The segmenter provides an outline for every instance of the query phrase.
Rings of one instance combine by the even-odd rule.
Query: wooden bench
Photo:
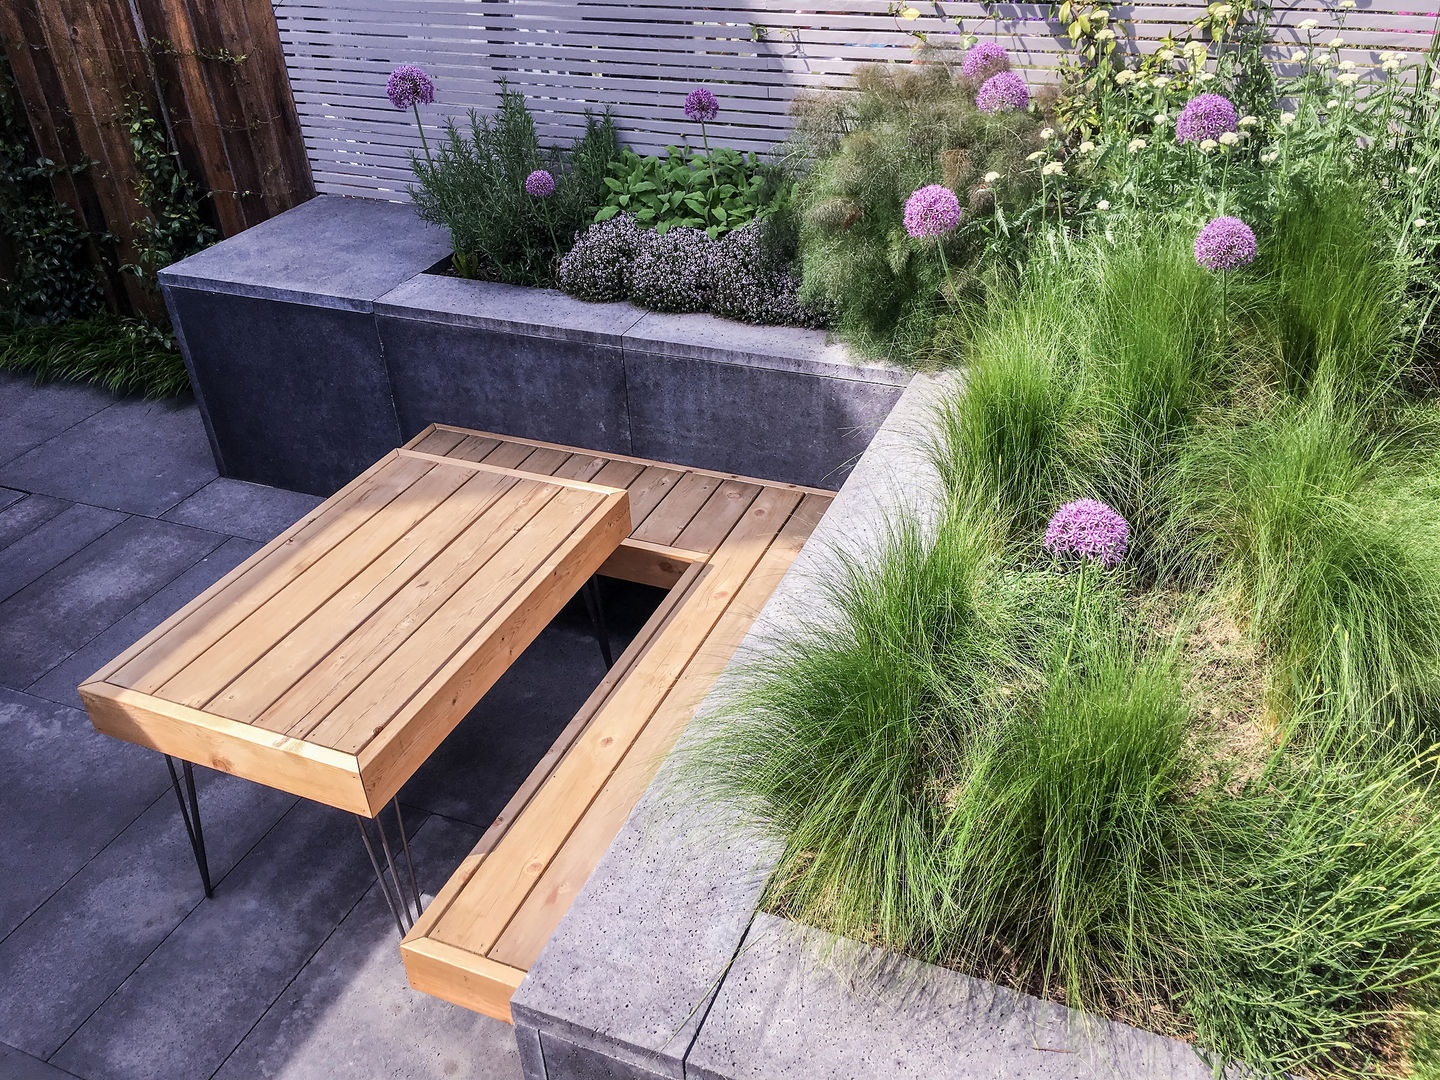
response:
[[[634,527],[600,573],[671,588],[669,594],[403,941],[402,956],[412,987],[508,1022],[510,998],[675,741],[830,503],[832,493],[630,458],[435,426],[410,444],[418,450],[628,489]]]

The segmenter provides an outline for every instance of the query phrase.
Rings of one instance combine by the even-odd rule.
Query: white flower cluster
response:
[[[578,238],[573,248],[561,260],[557,270],[557,282],[564,291],[580,299],[590,301],[612,301],[627,298],[630,290],[629,271],[645,233],[631,214],[620,214],[606,221],[591,225]]]
[[[675,226],[662,235],[649,231],[636,254],[630,273],[632,299],[637,305],[657,311],[696,312],[707,309],[707,282],[709,266],[709,248],[715,243],[703,229]]]

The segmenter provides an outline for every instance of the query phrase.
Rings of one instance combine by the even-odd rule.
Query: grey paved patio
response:
[[[408,989],[393,927],[350,815],[207,770],[196,770],[216,896],[205,901],[161,756],[94,733],[74,691],[81,680],[316,504],[309,496],[218,478],[194,404],[119,399],[96,389],[59,384],[43,387],[0,373],[0,822],[0,1078],[97,1080],[301,1078],[519,1077],[511,1028]],[[582,611],[567,608],[401,793],[423,891],[438,889],[604,672]],[[658,595],[608,582],[607,603],[617,650],[648,615]]]

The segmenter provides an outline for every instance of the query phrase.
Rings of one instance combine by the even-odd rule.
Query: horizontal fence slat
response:
[[[642,152],[661,151],[666,144],[699,144],[699,128],[683,115],[683,97],[694,84],[711,85],[721,99],[722,113],[707,129],[712,140],[746,150],[771,151],[788,137],[788,110],[798,93],[846,86],[856,64],[910,62],[921,31],[932,44],[958,43],[962,31],[1004,44],[1030,81],[1052,81],[1070,46],[1048,3],[931,3],[912,22],[899,19],[888,0],[853,0],[834,11],[781,7],[768,0],[707,6],[650,0],[276,0],[273,4],[301,127],[318,190],[404,200],[411,180],[410,155],[422,149],[411,113],[394,111],[385,96],[386,79],[398,63],[418,63],[436,78],[437,103],[421,112],[432,146],[449,118],[465,126],[469,109],[488,113],[498,105],[500,79],[525,95],[542,141],[565,144],[583,133],[586,112],[608,108],[627,144]],[[1276,12],[1269,29],[1272,59],[1283,62],[1294,49],[1343,37],[1343,46],[1326,57],[1353,60],[1369,81],[1381,51],[1394,50],[1416,57],[1430,46],[1440,15],[1422,0],[1362,0],[1363,8],[1339,13],[1329,0],[1295,0]],[[1129,55],[1154,53],[1168,34],[1182,38],[1204,13],[1203,4],[1145,2],[1110,5],[1122,50]],[[1320,23],[1312,32],[1299,29],[1306,18]]]

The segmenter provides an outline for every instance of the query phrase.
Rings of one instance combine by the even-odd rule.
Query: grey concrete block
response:
[[[410,989],[399,958],[393,919],[373,884],[363,901],[348,914],[216,1073],[216,1080],[331,1080],[338,1077],[425,1080],[443,1077],[482,1077],[488,1080],[520,1080],[521,1070],[510,1026]],[[411,846],[423,889],[434,892],[477,840],[481,831],[439,818],[430,818],[418,829]],[[281,901],[278,897],[258,897],[258,903]]]
[[[5,843],[0,846],[0,939],[11,932],[169,788],[168,777],[153,753],[97,733],[83,711],[0,687],[0,776],[0,820],[5,821]]]
[[[116,990],[196,906],[205,903],[199,877],[174,796],[161,796],[0,943],[0,970],[4,970],[6,992],[0,995],[0,1039],[33,1055],[48,1059]],[[225,892],[227,874],[296,800],[290,796],[205,769],[196,769],[200,801],[212,874],[219,896]],[[212,981],[190,1004],[201,1009],[225,979],[222,973],[233,947],[223,934],[197,945],[189,957],[192,966]],[[149,1040],[167,1037],[168,1025],[163,1021],[134,1037]],[[168,777],[160,755],[151,755],[153,772],[168,788]],[[288,883],[276,881],[266,912],[288,891]],[[79,1070],[81,1075],[110,1075],[101,1070]],[[185,1069],[171,1075],[194,1075]]]
[[[848,349],[822,331],[793,327],[763,326],[741,323],[705,314],[647,313],[626,331],[626,347],[659,356],[769,368],[775,370],[895,386],[901,390],[909,381],[913,373],[897,366],[858,360]]]
[[[514,1026],[514,1037],[524,1080],[547,1080],[545,1063],[542,1052],[538,1030],[517,1022]]]
[[[163,515],[165,519],[232,536],[263,542],[272,539],[321,503],[322,499],[318,496],[224,478],[218,478]]]
[[[151,519],[133,516],[0,603],[0,684],[21,688],[31,684],[98,634],[129,613],[225,541],[222,535]]]
[[[425,309],[416,307],[404,317],[384,313],[376,316],[403,437],[409,438],[433,421],[603,451],[630,453],[631,447],[624,366],[619,345],[561,337],[537,336],[458,322],[448,315],[433,320]],[[431,278],[446,285],[455,279]],[[456,281],[461,286],[475,286],[476,282]]]
[[[30,495],[19,493],[20,497],[12,500],[7,497],[5,507],[0,510],[0,552],[72,505],[68,501],[42,495]]]
[[[127,519],[124,514],[91,506],[72,504],[39,496],[32,496],[0,513],[0,529],[5,528],[5,519],[12,514],[21,519],[20,528],[40,517],[42,522],[25,532],[0,551],[0,602],[13,595]],[[32,506],[38,509],[40,514],[28,513]]]
[[[123,399],[66,429],[0,468],[0,484],[131,513],[157,516],[214,479],[216,474],[200,417],[193,403],[186,400],[155,401]]]
[[[8,372],[0,372],[0,465],[8,461],[112,404],[115,398],[107,391],[91,385],[58,382],[38,386],[28,377]]]
[[[9,1080],[75,1080],[72,1074],[6,1045],[0,1043],[0,1075]]]
[[[331,494],[402,441],[373,317],[367,313],[176,287],[169,290],[167,300],[183,331],[187,362],[212,435],[218,469],[226,477],[319,495]]]
[[[449,255],[449,238],[444,230],[419,221],[412,205],[337,196],[320,196],[160,271],[162,285],[367,312],[372,300]]]
[[[686,1075],[700,1080],[777,1080],[804,1075],[809,1080],[848,1080],[857,1076],[943,1080],[1208,1080],[1212,1071],[1188,1045],[1072,1011],[992,984],[850,943],[831,949],[830,939],[768,915],[758,915],[686,1061]]]
[[[416,318],[458,326],[545,339],[621,347],[623,336],[645,316],[645,311],[627,303],[592,303],[578,300],[558,291],[497,283],[469,280],[442,274],[416,276],[375,301],[374,310],[379,317]]]
[[[0,511],[25,497],[26,493],[18,490],[4,488],[0,488]]]
[[[695,466],[832,489],[838,488],[902,393],[903,385],[844,378],[765,362],[737,363],[655,353],[634,331],[626,338],[625,359],[632,443],[636,455]]]
[[[260,545],[252,541],[231,538],[210,552],[136,608],[90,640],[26,688],[28,693],[77,708],[81,707],[77,686],[257,550]]]
[[[547,1080],[663,1080],[667,1074],[657,1073],[632,1064],[616,1060],[582,1046],[542,1032],[538,1037]]]

